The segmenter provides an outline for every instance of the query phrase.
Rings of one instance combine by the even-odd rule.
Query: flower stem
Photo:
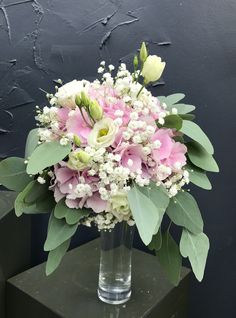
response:
[[[169,233],[172,223],[172,222],[171,220],[167,229],[168,234]]]
[[[145,86],[144,82],[137,95],[137,97],[138,97],[142,91]]]
[[[89,123],[87,121],[84,116],[83,111],[81,107],[79,107],[81,115],[86,124],[91,128],[92,128],[92,125]]]

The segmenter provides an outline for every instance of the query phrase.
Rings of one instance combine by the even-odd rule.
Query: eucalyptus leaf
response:
[[[167,105],[171,105],[175,104],[181,100],[184,99],[185,95],[186,94],[180,93],[174,93],[176,94],[172,94],[166,97],[166,103]]]
[[[190,232],[185,229],[183,229],[183,230],[180,242],[180,251],[183,257],[188,257],[192,267],[194,273],[196,277],[199,281],[202,281],[204,274],[205,267],[208,253],[209,249],[210,246],[208,237],[203,233],[200,233],[196,235]]]
[[[29,133],[26,141],[25,154],[25,158],[26,158],[30,157],[33,152],[38,145],[39,138],[38,133],[38,129],[36,128],[34,129],[32,129]]]
[[[55,203],[53,196],[53,193],[48,190],[42,196],[35,198],[35,201],[27,200],[25,199],[30,197],[31,190],[32,191],[34,191],[35,185],[37,182],[36,180],[32,180],[26,187],[23,191],[19,193],[15,201],[15,212],[18,217],[22,215],[23,213],[26,214],[31,214],[46,213],[51,212],[52,208],[54,207]]]
[[[52,250],[49,252],[47,261],[46,266],[46,275],[48,276],[54,272],[60,264],[62,259],[66,253],[69,247],[70,243],[71,240],[69,239],[63,243],[56,248],[57,249]]]
[[[153,235],[152,240],[148,246],[149,249],[152,250],[157,251],[161,248],[162,244],[162,236],[161,229],[158,229],[160,230],[156,233],[158,234]]]
[[[184,143],[184,139],[183,136],[174,136],[173,139],[177,142]]]
[[[190,163],[188,163],[185,167],[185,168],[189,173],[189,180],[194,184],[206,190],[211,190],[212,188],[212,186],[207,176],[205,171],[195,166]]]
[[[199,126],[195,123],[187,120],[183,120],[182,126],[183,127],[179,130],[187,136],[199,143],[209,154],[213,154],[214,153],[214,149],[208,137],[207,136]]]
[[[130,206],[131,211],[137,226],[140,236],[143,241],[146,246],[151,242],[156,226],[159,221],[160,217],[158,210],[150,198],[141,192],[139,187],[135,184],[128,193],[128,199]]]
[[[191,121],[195,119],[196,116],[193,114],[179,114],[179,115],[183,120],[187,120]]]
[[[179,130],[181,129],[183,120],[182,119],[180,116],[173,114],[169,115],[164,118],[165,121],[163,126],[167,128],[169,128]]]
[[[57,219],[54,215],[54,213],[52,213],[49,221],[47,237],[44,246],[44,250],[46,251],[50,251],[55,249],[74,235],[78,227],[78,223],[73,225],[69,225],[67,224],[65,219]]]
[[[166,211],[171,220],[177,225],[182,226],[186,228],[190,231],[196,234],[201,233],[203,230],[203,222],[200,211],[196,202],[192,195],[187,192],[179,192],[176,196],[171,198],[170,203]]]
[[[84,217],[88,216],[90,213],[90,211],[89,210],[84,208],[82,209],[72,209],[66,206],[65,201],[65,199],[61,199],[57,204],[54,211],[54,216],[59,219],[61,219],[65,218],[67,224],[72,225],[77,223]]]
[[[187,104],[181,103],[177,103],[185,97],[185,95],[180,93],[176,93],[178,94],[173,94],[166,97],[164,96],[159,96],[157,97],[159,101],[163,104],[164,102],[167,106],[167,110],[171,112],[172,108],[176,108],[178,112],[178,115],[182,114],[186,114],[193,111],[195,108],[195,106]]]
[[[33,180],[32,185],[32,186],[28,192],[25,196],[24,201],[29,204],[38,201],[43,200],[48,194],[48,193],[52,194],[52,192],[48,189],[49,187],[49,183],[41,184],[35,180]]]
[[[26,166],[24,162],[24,159],[16,157],[10,157],[0,162],[0,184],[1,184],[10,190],[12,190],[18,192],[22,191],[25,187],[31,180],[31,178],[27,175],[26,170]]]
[[[178,246],[168,231],[163,235],[162,240],[162,244],[161,248],[157,253],[158,258],[162,267],[171,283],[175,286],[179,284],[182,265],[182,258]]]
[[[159,215],[159,219],[156,225],[154,232],[155,235],[157,233],[159,229],[165,212],[170,200],[169,197],[169,196],[165,188],[161,185],[157,187],[155,183],[151,181],[149,185],[145,187],[141,187],[140,190],[144,195],[145,195],[153,202],[157,209]]]
[[[27,173],[30,174],[34,175],[42,171],[46,168],[58,163],[59,162],[65,158],[69,153],[71,149],[71,145],[70,144],[63,146],[57,141],[53,141],[51,142],[47,142],[40,145],[36,148],[30,157],[27,167]]]
[[[188,156],[191,162],[196,166],[204,170],[214,172],[219,172],[219,168],[215,160],[212,155],[207,152],[200,144],[194,141],[193,141],[186,143],[186,145],[188,149]]]
[[[16,198],[17,194],[16,192],[8,191],[0,191],[0,218],[1,218],[7,214],[9,212],[13,210],[14,206],[14,202]]]
[[[179,116],[181,114],[186,114],[192,112],[194,109],[195,111],[195,106],[187,104],[186,104],[180,103],[182,104],[175,104],[169,107],[166,108],[169,110],[173,109],[171,108],[176,108],[178,112]]]
[[[172,94],[167,96],[158,96],[157,98],[161,103],[165,103],[168,106],[172,106],[181,100],[184,99],[185,95],[181,93],[174,93],[176,94]]]
[[[160,102],[161,103],[165,103],[166,101],[166,96],[158,96],[157,98]]]

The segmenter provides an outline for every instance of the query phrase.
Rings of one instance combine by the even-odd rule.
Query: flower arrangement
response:
[[[149,55],[144,42],[139,53],[133,59],[134,73],[128,71],[125,64],[121,63],[114,77],[114,65],[108,65],[103,61],[98,69],[101,78],[90,82],[86,80],[75,80],[64,85],[58,80],[61,87],[56,87],[56,94],[47,94],[49,105],[42,108],[36,107],[37,128],[30,131],[26,144],[25,158],[8,158],[0,162],[0,183],[9,189],[19,192],[15,202],[16,215],[51,212],[44,249],[49,252],[46,268],[47,276],[56,269],[69,246],[71,237],[75,234],[79,224],[87,226],[96,225],[98,229],[111,231],[118,222],[126,221],[130,227],[136,225],[142,241],[156,253],[172,283],[177,285],[180,278],[182,257],[188,257],[198,281],[202,280],[209,247],[209,240],[203,232],[203,221],[197,203],[188,190],[183,187],[191,182],[200,187],[208,190],[212,188],[205,171],[218,172],[218,167],[213,157],[213,146],[201,128],[193,120],[195,116],[191,113],[196,107],[182,103],[185,94],[154,97],[146,87],[160,78],[166,65],[157,55]],[[170,234],[170,225],[164,233],[161,226],[164,215],[168,216],[171,222],[183,228],[179,247]]]

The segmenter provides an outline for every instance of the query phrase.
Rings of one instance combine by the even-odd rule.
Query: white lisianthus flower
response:
[[[166,63],[164,62],[162,62],[161,58],[155,55],[149,55],[144,63],[142,71],[142,75],[144,78],[146,83],[157,81],[161,76],[165,67]]]
[[[89,146],[93,147],[98,148],[104,147],[105,148],[109,146],[114,142],[115,138],[115,136],[119,128],[115,125],[113,120],[110,118],[104,118],[97,122],[96,122],[93,128],[88,137],[88,142]]]
[[[128,200],[127,193],[124,191],[120,191],[116,193],[118,194],[113,195],[109,201],[108,207],[107,210],[109,210],[117,219],[121,221],[123,220],[127,220],[130,218],[131,214],[131,212]]]
[[[77,94],[78,96],[81,92],[82,91],[86,92],[89,82],[84,80],[80,81],[74,80],[66,84],[59,88],[55,96],[57,98],[57,102],[60,106],[69,108],[74,109],[76,106],[75,99]]]

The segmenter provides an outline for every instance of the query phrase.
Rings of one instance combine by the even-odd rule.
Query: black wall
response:
[[[189,318],[221,317],[236,318],[235,290],[236,286],[236,256],[235,171],[235,145],[236,86],[236,0],[134,0],[130,1],[108,0],[0,0],[0,158],[15,155],[23,155],[25,139],[28,131],[34,126],[34,108],[35,104],[44,105],[45,99],[39,87],[48,91],[53,91],[53,79],[62,78],[65,82],[77,78],[95,79],[99,60],[104,59],[115,64],[121,59],[129,64],[133,54],[143,40],[149,42],[151,51],[162,56],[167,63],[162,85],[152,88],[155,95],[163,95],[178,92],[186,92],[187,102],[197,105],[197,120],[209,135],[215,146],[217,159],[222,173],[211,176],[215,188],[210,192],[194,188],[193,191],[199,202],[205,222],[205,230],[211,241],[211,249],[203,283],[199,284],[193,280],[191,292],[191,311]],[[42,261],[44,255],[40,253],[45,235],[45,219],[38,216],[33,219],[33,239],[34,262]],[[94,231],[82,230],[78,240],[83,243],[96,235]]]

